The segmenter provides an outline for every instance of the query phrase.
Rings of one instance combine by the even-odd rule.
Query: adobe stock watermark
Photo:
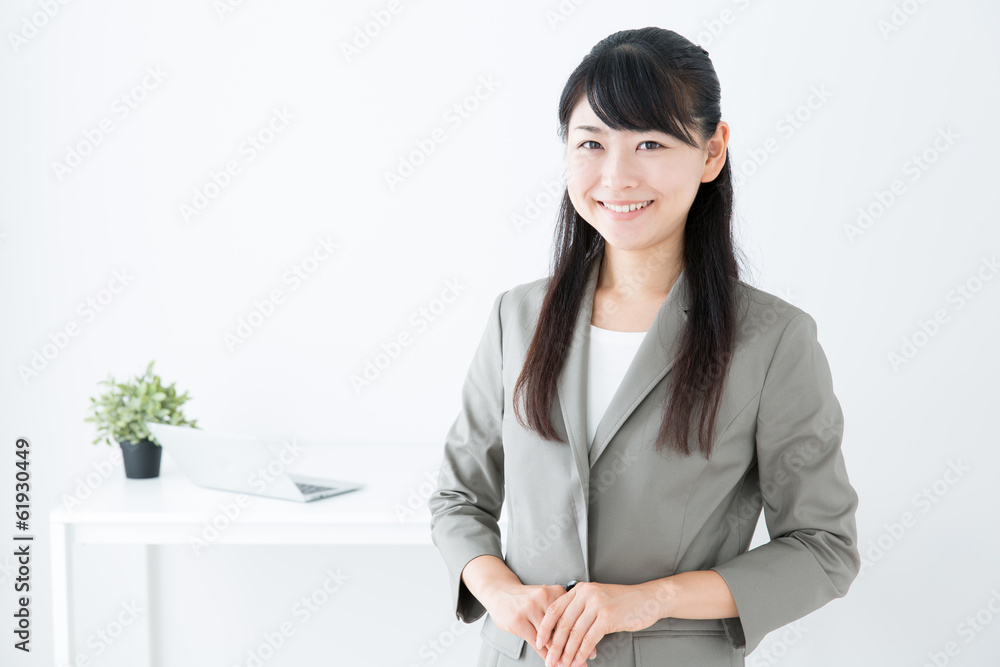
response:
[[[558,4],[545,10],[543,15],[549,26],[550,30],[554,31],[575,14],[579,6],[585,3],[588,0],[559,0]]]
[[[619,483],[628,483],[627,473],[641,462],[636,453],[640,443],[629,443],[626,448],[602,453],[602,465],[595,465],[591,470],[589,479],[587,505],[589,511],[600,502],[601,497]],[[576,535],[578,523],[577,518],[571,511],[553,511],[546,526],[532,530],[524,555],[527,563],[533,563],[555,545],[562,543],[568,535]],[[596,472],[599,467],[601,472]]]
[[[544,528],[537,528],[532,532],[528,544],[522,546],[524,558],[529,565],[539,558],[555,544],[561,543],[567,535],[575,533],[576,525],[576,519],[569,511],[560,511],[552,514],[548,522]]]
[[[379,346],[380,351],[365,360],[361,372],[351,374],[349,379],[358,396],[381,377],[414,341],[415,336],[425,331],[448,310],[449,305],[455,302],[461,294],[469,288],[454,279],[445,280],[445,285],[438,296],[411,313],[408,319],[410,330],[401,331],[393,338]]]
[[[591,475],[589,479],[589,494],[588,503],[591,507],[598,502],[602,494],[609,490],[629,471],[641,460],[635,454],[639,443],[630,443],[625,449],[618,448],[613,452],[614,462],[602,467],[600,473],[595,474],[596,465],[591,471]],[[602,453],[602,459],[606,454],[607,458],[605,462],[611,461],[612,452]]]
[[[810,87],[810,92],[805,101],[783,115],[775,124],[775,128],[784,140],[789,140],[833,97],[833,93],[827,89],[826,84]],[[734,167],[734,183],[738,186],[742,185],[750,178],[757,174],[760,170],[781,148],[781,143],[774,137],[769,137],[762,142],[760,147],[747,150],[748,157]]]
[[[748,319],[744,322],[742,331],[748,342],[754,342],[765,332],[770,329],[779,321],[785,321],[778,317],[787,311],[794,302],[798,300],[789,289],[774,293],[779,298],[774,304],[770,304],[759,312],[751,314],[748,310],[747,315]]]
[[[91,497],[95,491],[107,481],[123,459],[122,451],[120,446],[111,446],[109,455],[105,460],[90,463],[94,470],[83,477],[78,477],[74,485],[72,495],[63,492],[61,499],[63,508],[67,511],[73,511]]]
[[[432,512],[432,524],[434,508],[430,506],[431,497],[440,489],[439,485],[442,478],[449,483],[457,477],[456,471],[448,457],[447,448],[440,470],[424,473],[428,480],[417,489],[408,490],[405,506],[397,502],[394,506],[398,520],[404,522],[415,514],[416,510],[426,508]],[[477,420],[477,426],[484,432],[499,433],[502,427],[502,417],[498,418],[493,414],[480,414]],[[452,445],[457,426],[460,429],[462,416],[458,415],[445,437],[445,447]],[[445,504],[449,501],[439,500],[439,504]]]
[[[534,195],[527,197],[521,210],[510,215],[511,221],[517,233],[522,233],[525,228],[535,223],[543,211],[554,204],[558,206],[561,202],[566,184],[566,171],[564,170],[559,177],[543,180],[540,184]]]
[[[4,556],[0,564],[0,586],[4,586],[18,574],[19,565],[14,559],[9,556]]]
[[[293,604],[290,612],[297,625],[290,620],[283,621],[275,628],[262,634],[246,652],[246,656],[242,663],[231,663],[244,665],[248,667],[261,667],[276,655],[279,650],[293,637],[297,629],[306,623],[316,614],[328,605],[333,596],[340,591],[351,578],[343,573],[339,567],[335,570],[328,568],[325,572],[326,577],[320,585],[307,595],[303,596]]]
[[[727,8],[720,11],[717,17],[702,22],[704,29],[698,32],[692,40],[698,45],[707,50],[710,45],[723,34],[727,27],[733,24],[740,15],[731,9]],[[749,8],[752,0],[732,0],[732,4],[735,5],[737,10],[744,11]]]
[[[963,639],[967,646],[992,625],[1000,613],[1000,591],[997,586],[989,590],[990,596],[983,605],[972,615],[968,615],[956,626],[954,634]],[[961,647],[957,641],[950,640],[939,650],[926,653],[927,659],[921,667],[945,667],[951,664],[953,658],[958,657],[961,653]]]
[[[727,522],[734,531],[741,521],[755,525],[763,507],[765,498],[777,494],[783,487],[792,482],[800,484],[802,480],[801,472],[827,457],[832,449],[840,446],[843,424],[824,414],[818,421],[815,437],[797,441],[782,450],[775,464],[768,470],[759,472],[759,488],[750,498],[748,503],[738,503],[736,510],[727,514]]]
[[[361,25],[355,25],[351,41],[341,41],[340,50],[345,60],[349,64],[373,43],[392,22],[395,16],[401,11],[402,7],[400,0],[389,0],[383,8],[375,9],[370,12],[371,18]]]
[[[440,470],[424,472],[425,481],[415,488],[411,487],[407,489],[405,502],[396,502],[393,507],[399,522],[403,523],[415,515],[417,511],[427,506],[427,501],[438,487]]]
[[[394,192],[402,183],[416,172],[449,136],[449,131],[454,132],[480,107],[481,103],[490,98],[502,84],[491,75],[479,76],[479,83],[471,94],[452,104],[443,114],[443,120],[450,129],[436,127],[425,137],[414,140],[415,148],[408,153],[399,155],[396,170],[384,171],[384,180],[390,192]]]
[[[223,341],[230,352],[234,352],[237,348],[245,343],[268,320],[273,317],[279,305],[285,304],[288,295],[282,287],[274,287],[266,296],[254,300],[252,307],[247,315],[239,317],[234,330],[224,332]],[[323,237],[317,237],[315,246],[305,257],[286,268],[282,275],[282,284],[288,285],[287,293],[294,292],[321,268],[333,255],[333,251],[340,248],[341,244],[331,240],[330,234]]]
[[[214,0],[212,7],[220,21],[224,20],[231,13],[244,4],[245,0]]]
[[[619,290],[621,296],[626,297],[640,294],[646,289],[646,285],[652,277],[661,274],[668,263],[672,263],[673,259],[669,253],[664,250],[656,249],[648,253],[642,265],[621,275]],[[592,308],[592,319],[595,326],[601,327],[605,326],[606,318],[613,318],[620,308],[616,300],[605,300]],[[578,330],[574,328],[569,345],[579,344],[585,336],[589,336],[589,329],[585,327]]]
[[[194,554],[199,557],[202,551],[219,540],[223,533],[238,521],[244,510],[251,506],[255,497],[240,492],[231,500],[227,500],[219,504],[216,513],[203,521],[200,533],[190,536],[188,543]],[[305,448],[292,439],[291,441],[283,441],[281,449],[267,465],[259,467],[248,476],[247,483],[257,494],[262,494],[284,474],[286,467],[292,464],[301,455]]]
[[[421,644],[417,651],[421,661],[420,665],[432,665],[436,663],[455,646],[457,639],[467,632],[470,625],[455,618],[447,628],[434,637]],[[408,667],[417,667],[419,663],[411,662]]]
[[[81,318],[82,323],[72,318],[60,329],[48,335],[48,342],[37,348],[32,349],[30,361],[18,365],[17,369],[23,385],[27,386],[30,380],[37,377],[66,349],[71,339],[79,335],[87,324],[91,323],[115,301],[118,296],[134,279],[126,269],[115,270],[106,287],[80,301],[75,312]]]
[[[93,126],[82,130],[82,138],[66,145],[62,161],[56,160],[52,161],[52,170],[58,182],[62,183],[66,177],[83,164],[85,158],[92,154],[117,128],[120,123],[124,121],[145,102],[151,92],[157,89],[169,74],[156,65],[145,67],[145,72],[139,82],[115,98],[110,108],[110,112]]]
[[[789,649],[800,641],[808,629],[804,627],[800,619],[784,627],[780,634],[775,636],[766,646],[761,646],[752,653],[748,663],[748,667],[768,667],[777,664],[789,654]]]
[[[8,40],[15,55],[32,39],[38,35],[40,30],[58,15],[63,7],[68,4],[70,0],[38,0],[39,11],[34,12],[22,18],[19,32],[8,32]]]
[[[942,475],[912,495],[911,503],[915,509],[919,510],[919,514],[909,511],[902,512],[897,519],[883,525],[884,530],[873,539],[869,540],[867,546],[860,550],[861,564],[857,579],[860,580],[870,569],[890,552],[917,523],[919,515],[925,515],[941,502],[954,486],[958,484],[972,468],[961,460],[948,460],[948,467]]]
[[[190,224],[192,220],[203,213],[232,183],[235,177],[242,173],[244,167],[254,161],[258,155],[270,146],[278,136],[287,129],[295,116],[283,106],[272,110],[272,114],[258,130],[247,135],[237,148],[237,155],[227,161],[222,168],[210,170],[208,177],[200,185],[195,187],[190,200],[179,203],[179,212],[184,222]]]
[[[857,209],[857,214],[854,223],[845,223],[844,230],[848,240],[852,243],[860,236],[869,230],[907,191],[907,185],[903,178],[894,178],[886,188],[873,191],[873,196],[869,203]],[[903,176],[908,177],[909,182],[915,183],[929,170],[931,166],[961,138],[950,125],[946,128],[938,128],[936,136],[929,145],[920,152],[912,155],[902,164],[901,171]]]
[[[942,330],[945,325],[951,321],[952,314],[947,307],[936,308],[931,317],[919,319],[917,323],[917,329],[910,334],[902,337],[901,347],[887,353],[887,359],[893,371],[898,372],[900,368],[910,363],[922,349],[926,348],[930,343]],[[946,302],[952,305],[951,311],[959,311],[975,298],[980,293],[984,286],[996,276],[1000,267],[995,254],[990,257],[984,257],[974,273],[964,281],[955,285],[946,295]]]
[[[621,276],[621,286],[619,290],[622,296],[630,296],[641,292],[650,277],[661,272],[665,262],[672,262],[670,255],[664,251],[655,250],[646,257],[643,265]],[[605,326],[606,318],[611,318],[618,312],[619,307],[615,301],[605,301],[594,306],[591,317],[594,324],[599,327]],[[565,342],[565,347],[570,348],[581,345],[584,339],[590,335],[588,327],[573,328],[569,340]]]
[[[909,22],[912,18],[928,0],[904,0],[900,3],[894,3],[888,17],[879,19],[876,24],[879,32],[885,40],[888,40],[890,35],[898,31]]]
[[[106,651],[122,636],[131,628],[145,611],[134,599],[129,602],[120,602],[120,609],[113,619],[87,636],[84,644],[92,651],[86,652],[78,652],[72,663],[76,667],[84,667],[89,664],[90,660],[101,655]]]

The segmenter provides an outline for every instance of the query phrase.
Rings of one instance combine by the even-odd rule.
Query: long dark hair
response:
[[[699,448],[709,458],[715,423],[737,331],[737,283],[741,277],[732,235],[733,187],[728,152],[722,170],[713,181],[701,183],[685,222],[682,260],[691,303],[682,331],[656,443],[658,453],[666,447],[689,456],[690,419],[697,415]],[[707,52],[673,31],[652,27],[616,32],[598,43],[571,74],[559,100],[559,135],[565,143],[569,118],[577,102],[585,96],[596,114],[612,130],[662,131],[695,148],[714,134],[721,119],[719,80]],[[514,411],[519,422],[550,440],[562,441],[551,424],[550,413],[557,378],[567,355],[591,266],[604,251],[604,238],[576,212],[566,189],[563,194],[555,234],[550,280],[525,363],[514,389]],[[525,392],[528,425],[521,418],[518,396]]]

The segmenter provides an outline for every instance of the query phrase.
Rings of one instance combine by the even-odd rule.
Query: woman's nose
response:
[[[634,164],[632,156],[624,154],[620,152],[610,151],[602,166],[602,186],[612,191],[618,191],[630,187],[634,187],[639,184],[639,179],[637,165]]]

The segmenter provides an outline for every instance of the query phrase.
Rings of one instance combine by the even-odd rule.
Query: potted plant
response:
[[[122,448],[126,478],[153,478],[159,476],[162,448],[146,427],[146,422],[151,422],[196,427],[196,420],[187,421],[179,407],[188,400],[187,391],[179,395],[173,385],[162,387],[161,378],[153,373],[152,360],[143,375],[122,383],[116,383],[111,376],[99,383],[108,387],[107,391],[96,398],[90,397],[91,404],[89,414],[84,420],[98,425],[98,435],[92,444],[98,444],[102,439],[110,446],[112,437]]]

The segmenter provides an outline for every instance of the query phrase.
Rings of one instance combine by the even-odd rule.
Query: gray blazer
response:
[[[704,459],[692,438],[692,456],[659,455],[651,448],[659,427],[673,350],[689,304],[685,270],[666,298],[597,427],[594,444],[588,453],[586,414],[587,349],[599,261],[589,275],[566,364],[559,375],[552,413],[554,427],[569,445],[547,441],[517,423],[511,396],[539,315],[548,277],[516,286],[497,297],[463,385],[460,411],[446,437],[438,487],[429,498],[432,538],[447,567],[457,618],[471,624],[487,612],[459,577],[472,558],[488,553],[502,559],[524,584],[557,584],[574,580],[633,585],[691,570],[715,570],[725,579],[735,599],[739,617],[724,619],[662,618],[644,631],[607,634],[590,665],[700,665],[740,666],[765,635],[845,595],[860,569],[855,516],[859,498],[849,480],[842,452],[843,416],[814,319],[800,308],[741,282],[750,305],[725,383],[711,460]],[[486,614],[478,667],[545,664],[523,638],[500,629]],[[771,541],[748,551],[762,508]],[[506,499],[507,553],[502,553],[498,517]]]

